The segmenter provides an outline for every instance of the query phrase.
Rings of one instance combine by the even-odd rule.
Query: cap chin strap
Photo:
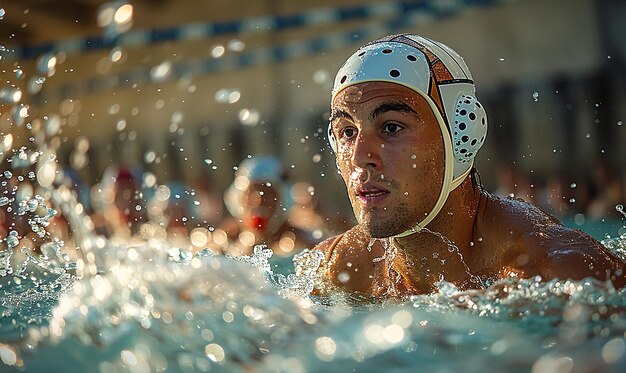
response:
[[[418,93],[427,101],[438,122],[443,139],[445,154],[445,166],[443,184],[438,198],[434,206],[424,219],[411,228],[401,233],[391,236],[391,238],[402,238],[419,232],[436,217],[443,207],[451,191],[458,187],[469,174],[471,170],[471,165],[465,172],[455,179],[453,174],[454,168],[454,164],[453,149],[451,137],[448,133],[448,129],[445,122],[433,100],[423,92],[415,90]]]
[[[422,221],[418,223],[413,227],[401,233],[391,236],[393,238],[402,238],[421,231],[422,229],[436,217],[443,207],[451,191],[457,188],[465,179],[471,171],[471,166],[462,174],[453,180],[450,185],[449,190],[446,191],[444,186],[441,191],[439,198],[437,202],[431,211]]]

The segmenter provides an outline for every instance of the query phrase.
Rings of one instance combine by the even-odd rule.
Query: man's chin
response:
[[[390,224],[383,224],[385,225],[379,224],[373,225],[366,222],[361,224],[365,230],[371,238],[375,238],[379,239],[391,237],[404,231],[404,230],[398,231],[398,227]]]

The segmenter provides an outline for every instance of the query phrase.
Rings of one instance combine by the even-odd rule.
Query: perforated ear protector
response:
[[[487,129],[486,111],[474,96],[475,88],[471,74],[462,57],[445,45],[417,35],[403,34],[389,36],[372,42],[362,47],[349,57],[337,73],[332,92],[332,99],[345,88],[359,83],[375,81],[390,82],[406,86],[421,95],[429,104],[439,123],[444,141],[446,164],[445,177],[440,195],[437,202],[429,214],[412,229],[396,236],[408,235],[422,229],[437,215],[445,203],[450,192],[460,185],[469,173],[473,165],[473,161],[485,138]],[[328,137],[331,148],[336,152],[338,147],[329,123]],[[449,142],[451,149],[446,148]]]

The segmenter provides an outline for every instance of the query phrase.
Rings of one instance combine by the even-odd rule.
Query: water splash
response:
[[[471,273],[471,271],[457,245],[448,238],[439,232],[436,232],[424,227],[420,232],[430,233],[441,239],[447,246],[450,253],[454,253],[458,256],[461,263],[464,267],[465,272],[469,277],[471,282],[483,288],[485,287],[485,284],[481,278]]]

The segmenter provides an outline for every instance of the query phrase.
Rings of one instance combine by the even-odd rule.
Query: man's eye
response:
[[[340,137],[349,139],[354,137],[355,135],[356,137],[356,129],[351,127],[344,128],[341,134],[343,135]]]
[[[385,123],[383,127],[383,131],[387,133],[394,134],[402,130],[402,126],[396,123],[392,122],[387,122],[389,123]]]

